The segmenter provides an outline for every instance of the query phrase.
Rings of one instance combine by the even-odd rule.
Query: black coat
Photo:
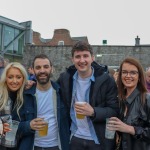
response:
[[[103,68],[99,65],[93,61],[92,66],[94,69],[95,82],[92,81],[91,84],[90,90],[89,101],[90,105],[94,108],[95,112],[95,117],[93,118],[91,117],[95,131],[101,146],[102,150],[113,150],[115,145],[115,140],[109,140],[105,139],[105,130],[106,118],[112,117],[113,116],[117,116],[119,111],[118,101],[117,96],[117,87],[115,82],[114,79],[109,76],[109,74],[105,73],[104,74]],[[70,113],[71,100],[72,96],[73,82],[73,76],[76,71],[77,71],[75,67],[73,66],[72,66],[68,68],[67,71],[61,74],[59,79],[58,81],[60,85],[61,89],[61,95],[63,98],[68,107],[68,113]]]
[[[121,107],[121,115],[120,115],[123,121],[124,122],[129,125],[133,126],[135,130],[135,134],[134,136],[130,134],[124,133],[121,134],[122,143],[120,149],[125,150],[150,150],[150,95],[147,94],[146,97],[145,105],[144,106],[141,102],[141,95],[138,89],[135,89],[131,95],[126,99],[125,103],[122,102]],[[128,111],[126,115],[126,117],[123,117],[124,110],[125,108],[125,104],[128,108]]]

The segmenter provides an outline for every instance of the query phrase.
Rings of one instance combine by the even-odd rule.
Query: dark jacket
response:
[[[53,109],[57,109],[57,120],[59,133],[61,145],[62,150],[69,150],[69,139],[70,137],[69,124],[66,107],[63,102],[60,98],[59,90],[59,86],[55,83],[51,81],[51,83],[53,87],[56,91],[57,99],[57,107]],[[20,150],[31,150],[33,149],[34,139],[34,131],[29,128],[29,121],[24,122],[26,123],[22,122],[21,121],[18,132],[22,140],[20,140],[19,149]],[[37,116],[37,107],[35,98],[34,101],[29,97],[30,95],[35,94],[36,89],[36,85],[35,84],[32,88],[26,91],[25,92],[25,102],[21,110],[23,118],[22,121],[24,121],[24,119],[31,120]]]
[[[60,139],[61,146],[61,150],[69,150],[69,145],[70,135],[69,120],[67,113],[67,108],[66,106],[60,97],[60,90],[59,85],[51,81],[51,83],[53,87],[56,91],[57,97],[57,105],[55,109],[57,109],[57,118],[58,128]]]
[[[141,95],[138,89],[135,89],[131,95],[126,99],[125,103],[122,103],[121,106],[121,119],[127,124],[133,126],[135,130],[135,134],[134,136],[129,134],[123,133],[121,134],[122,144],[121,149],[124,150],[150,150],[150,95],[147,94],[146,96],[146,100],[144,106],[141,102]],[[126,116],[127,117],[123,117],[125,106],[126,105],[128,109]]]
[[[118,101],[117,96],[117,87],[115,82],[113,78],[112,78],[106,73],[104,73],[103,68],[95,62],[94,63],[93,61],[92,66],[94,69],[95,82],[91,81],[90,93],[89,97],[89,101],[90,105],[94,108],[95,112],[95,117],[93,118],[91,117],[95,131],[101,146],[102,150],[113,150],[115,145],[115,140],[109,140],[105,139],[105,130],[106,118],[112,117],[113,116],[117,116],[119,111]],[[67,71],[61,74],[59,79],[58,80],[59,85],[60,83],[61,90],[61,94],[63,98],[63,99],[68,107],[68,114],[70,113],[70,109],[72,96],[73,82],[73,76],[76,71],[77,71],[75,67],[76,66],[70,66],[67,70]]]
[[[22,107],[21,107],[19,112],[20,118],[19,117],[15,108],[12,112],[12,119],[20,122],[17,133],[17,138],[18,142],[16,150],[31,150],[33,149],[34,139],[34,135],[35,131],[30,128],[30,121],[35,118],[37,117],[37,110],[36,99],[34,95],[35,93],[35,89],[32,87],[31,89],[27,90],[24,91],[24,96],[23,94],[24,100],[24,102]]]

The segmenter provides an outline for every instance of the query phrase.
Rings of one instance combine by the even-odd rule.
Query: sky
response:
[[[107,45],[135,45],[135,39],[138,35],[140,39],[140,44],[150,44],[150,0],[0,0],[0,15],[7,18],[17,21],[17,22],[32,21],[32,30],[41,33],[41,37],[45,39],[52,39],[55,29],[69,29],[71,37],[87,36],[89,43],[93,45],[102,45],[102,40],[107,40]]]

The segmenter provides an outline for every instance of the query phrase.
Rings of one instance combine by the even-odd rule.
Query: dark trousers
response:
[[[94,144],[96,143],[92,140],[87,140],[83,139],[73,136],[70,143],[70,150],[101,150],[101,149],[99,144]]]
[[[8,148],[0,145],[0,150],[17,150],[17,148]]]
[[[34,146],[34,150],[59,150],[58,146],[45,148],[43,147]]]

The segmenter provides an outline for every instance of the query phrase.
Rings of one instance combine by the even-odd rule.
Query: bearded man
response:
[[[40,54],[35,57],[33,61],[33,68],[36,78],[37,82],[36,85],[32,85],[34,86],[36,91],[37,109],[37,118],[31,121],[31,129],[36,130],[35,134],[34,145],[34,150],[69,150],[69,126],[67,117],[66,113],[67,113],[66,107],[61,99],[59,95],[59,85],[54,82],[50,80],[51,75],[53,70],[53,67],[51,62],[48,57],[44,54]],[[43,119],[48,120],[48,132],[46,136],[39,136],[39,131],[37,130],[41,130],[42,122]]]

